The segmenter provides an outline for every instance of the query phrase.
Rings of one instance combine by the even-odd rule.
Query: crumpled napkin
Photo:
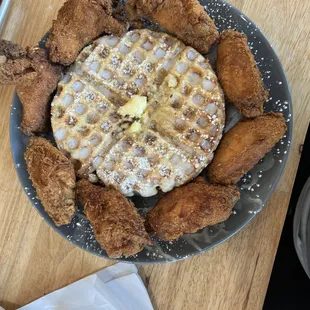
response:
[[[81,310],[103,309],[106,310],[153,310],[153,308],[147,291],[139,275],[135,265],[119,263],[106,268],[92,275],[86,277],[63,288],[53,292],[19,309],[26,310],[70,310],[68,309]]]

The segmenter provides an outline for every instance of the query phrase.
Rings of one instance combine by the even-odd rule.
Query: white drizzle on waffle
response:
[[[52,103],[52,124],[54,136],[58,147],[80,163],[79,174],[86,175],[95,171],[104,184],[113,186],[127,196],[131,196],[137,193],[145,197],[156,195],[158,188],[166,192],[189,181],[196,176],[208,165],[221,138],[225,120],[224,105],[224,97],[216,76],[207,60],[192,48],[186,46],[178,40],[166,34],[143,29],[130,31],[121,38],[113,36],[104,36],[83,50],[67,74],[59,84],[58,92]],[[141,117],[119,114],[118,109],[127,103],[133,95],[147,96],[147,107]]]

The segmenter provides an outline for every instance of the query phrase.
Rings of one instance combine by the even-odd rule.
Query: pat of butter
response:
[[[170,88],[174,88],[176,87],[178,82],[177,81],[176,77],[170,74],[166,77],[168,77],[168,87]]]
[[[141,117],[143,114],[147,106],[147,97],[143,96],[133,95],[127,103],[123,106],[118,109],[118,113],[123,116],[127,116],[126,115],[133,117]]]
[[[129,133],[136,133],[140,131],[141,131],[141,127],[142,127],[140,122],[136,121],[135,122],[134,121],[128,130]]]

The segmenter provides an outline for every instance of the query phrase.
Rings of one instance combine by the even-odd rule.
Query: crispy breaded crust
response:
[[[227,99],[235,105],[241,114],[247,117],[254,117],[263,114],[263,104],[268,98],[268,92],[264,87],[261,74],[257,66],[253,55],[248,46],[247,36],[236,31],[232,30],[227,30],[222,33],[217,51],[217,71],[219,80],[222,86]]]
[[[223,137],[212,161],[208,168],[208,176],[211,182],[222,184],[234,184],[238,182],[240,178],[254,166],[266,153],[270,151],[275,144],[282,138],[287,128],[286,125],[285,120],[282,113],[268,113],[252,119],[244,119],[239,122]]]
[[[218,40],[219,36],[213,20],[208,15],[204,9],[197,0],[178,0],[180,1],[168,0],[164,1],[160,0],[128,0],[126,4],[126,10],[128,15],[131,20],[138,19],[142,17],[146,17],[151,20],[159,24],[167,30],[175,34],[177,37],[203,54],[207,53],[213,44]]]
[[[144,224],[144,220],[138,213],[132,202],[127,199],[120,193],[114,189],[110,188],[103,188],[99,186],[93,185],[87,180],[80,180],[77,184],[77,192],[78,198],[84,205],[84,211],[94,230],[95,238],[106,251],[109,257],[116,258],[133,255],[139,252],[147,245],[151,245],[151,241],[145,230]]]
[[[201,179],[196,182],[190,183],[181,187],[176,188],[162,197],[157,204],[147,215],[147,230],[156,234],[156,236],[163,240],[173,240],[178,238],[182,235],[188,233],[193,233],[209,225],[214,225],[227,219],[230,215],[231,211],[235,204],[240,198],[240,194],[236,186],[224,186],[207,184]]]
[[[67,0],[59,11],[58,14],[57,19],[53,21],[53,25],[49,36],[46,42],[46,46],[50,49],[50,57],[51,61],[65,65],[69,65],[74,62],[81,49],[102,33],[116,34],[119,35],[125,32],[125,27],[112,17],[112,4],[110,0]]]
[[[51,96],[56,88],[61,75],[62,68],[57,65],[51,65],[47,59],[46,51],[38,47],[29,47],[25,50],[16,44],[1,39],[0,44],[0,84],[16,84],[17,93],[23,106],[23,116],[21,128],[26,135],[30,135],[44,131],[46,128],[50,118],[50,102]]]
[[[10,41],[4,40],[0,40],[0,84],[4,85],[11,84],[17,84],[24,75],[36,72],[37,69],[28,56],[27,51],[17,44]]]
[[[42,49],[34,48],[28,48],[27,51],[28,57],[30,58],[34,68],[38,68],[36,72],[27,74],[22,77],[16,86],[17,93],[23,106],[23,117],[21,125],[21,129],[26,135],[30,135],[34,133],[39,133],[45,131],[50,121],[50,102],[54,91],[57,87],[58,81],[60,80],[62,68],[59,66],[52,65],[47,61],[45,53]]]
[[[36,190],[38,196],[45,210],[57,226],[65,225],[70,223],[76,211],[75,196],[75,175],[72,163],[56,148],[46,139],[39,137],[32,137],[25,153],[24,154],[28,172],[31,180]]]
[[[0,65],[4,64],[8,59],[12,59],[13,60],[17,58],[25,57],[26,55],[26,51],[21,47],[19,45],[7,40],[1,39],[0,42],[0,57],[1,55],[0,61]]]

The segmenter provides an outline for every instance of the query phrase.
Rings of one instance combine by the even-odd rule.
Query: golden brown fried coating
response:
[[[57,19],[53,21],[53,25],[49,36],[46,42],[46,46],[50,49],[50,58],[53,62],[60,63],[64,65],[69,65],[74,62],[81,49],[88,44],[94,39],[103,33],[115,34],[119,35],[125,32],[125,27],[112,17],[112,5],[111,0],[67,0],[59,11],[58,14]]]
[[[37,63],[34,67],[40,67],[36,72],[27,74],[22,77],[16,86],[16,90],[23,107],[23,117],[21,125],[21,129],[26,135],[30,135],[46,131],[48,125],[50,120],[50,102],[53,94],[61,77],[62,68],[59,66],[51,65],[43,55],[46,52],[41,49],[35,48],[31,48],[27,49],[28,56],[32,61],[32,63]]]
[[[217,41],[219,36],[213,20],[209,17],[207,13],[197,0],[145,0],[128,0],[126,4],[126,11],[130,20],[138,19],[142,17],[145,17],[159,24],[167,30],[173,33],[186,44],[191,46],[201,53],[203,54],[207,53],[213,44]]]
[[[269,113],[250,119],[243,119],[236,124],[222,139],[211,163],[208,167],[208,177],[211,182],[227,185],[237,183],[241,177],[251,169],[266,153],[270,151],[275,144],[282,138],[287,128],[286,125],[285,120],[282,113]]]
[[[222,86],[227,99],[236,106],[240,113],[247,117],[254,117],[263,114],[263,104],[268,98],[268,92],[264,87],[261,74],[257,66],[253,55],[248,46],[247,36],[236,31],[232,30],[227,30],[222,33],[217,51],[217,71],[219,80]]]
[[[30,69],[31,71],[31,61],[27,57],[27,52],[23,48],[18,45],[6,40],[1,39],[0,42],[0,84],[3,85],[12,84],[16,84],[19,79]]]
[[[161,240],[173,240],[178,238],[182,235],[188,233],[193,233],[209,225],[214,225],[227,219],[230,215],[233,207],[240,198],[240,194],[236,186],[226,186],[207,184],[201,179],[197,181],[172,190],[161,198],[157,204],[147,215],[147,230],[156,234]]]
[[[21,47],[19,45],[7,40],[1,39],[0,42],[0,55],[4,56],[3,61],[4,63],[6,60],[7,59],[14,59],[26,56],[26,51]],[[0,64],[2,63],[0,60]]]
[[[34,47],[23,49],[19,46],[11,42],[4,40],[0,40],[0,84],[16,84],[16,90],[21,102],[23,106],[23,117],[21,127],[22,131],[27,135],[41,132],[45,130],[50,118],[50,112],[49,114],[51,96],[56,88],[61,75],[61,66],[51,65],[47,59],[46,51],[38,47]]]
[[[45,210],[57,226],[65,225],[70,223],[76,211],[75,194],[75,175],[72,163],[55,147],[46,139],[39,137],[32,137],[25,153],[25,158],[27,169],[38,196]]]
[[[139,252],[147,245],[152,245],[144,226],[144,219],[138,213],[133,203],[116,190],[111,188],[104,188],[92,184],[88,181],[84,179],[77,182],[77,192],[78,198],[84,205],[84,211],[94,230],[95,238],[106,251],[109,257],[116,258],[133,255]]]

